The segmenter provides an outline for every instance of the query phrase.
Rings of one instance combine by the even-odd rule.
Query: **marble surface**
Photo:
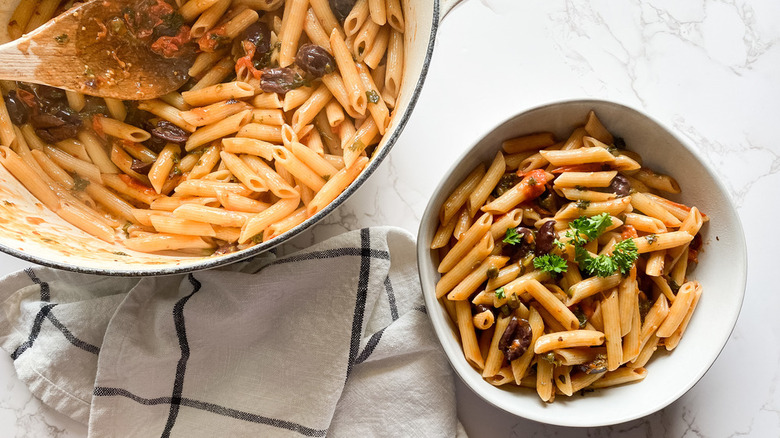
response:
[[[774,277],[780,240],[770,220],[780,214],[780,151],[776,131],[780,108],[780,2],[772,0],[625,1],[579,0],[535,2],[512,0],[465,0],[443,20],[428,79],[413,118],[390,156],[363,188],[325,221],[290,244],[288,251],[348,230],[371,225],[395,225],[416,233],[420,216],[435,185],[463,150],[478,140],[490,128],[517,112],[549,101],[585,97],[609,99],[642,109],[671,127],[697,147],[722,176],[742,218],[748,244],[750,266],[745,301],[735,331],[715,365],[691,391],[661,412],[618,426],[585,430],[547,426],[506,414],[488,405],[458,382],[459,413],[470,436],[565,437],[585,435],[597,437],[630,436],[689,437],[780,436],[780,317],[780,295]],[[85,437],[86,428],[41,405],[16,378],[9,356],[0,357],[0,437]],[[0,254],[0,275],[27,266],[24,262]]]

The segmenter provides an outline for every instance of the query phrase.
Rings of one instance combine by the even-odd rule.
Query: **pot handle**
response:
[[[439,22],[441,22],[448,13],[458,4],[463,0],[440,0],[439,3],[440,7]]]

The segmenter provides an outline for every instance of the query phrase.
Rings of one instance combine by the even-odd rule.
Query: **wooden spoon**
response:
[[[16,40],[0,46],[0,79],[37,83],[96,96],[128,100],[140,100],[151,99],[176,90],[188,80],[188,71],[194,58],[194,50],[183,50],[178,56],[167,58],[152,51],[150,38],[142,39],[135,38],[126,25],[124,17],[129,8],[147,15],[150,2],[146,0],[93,0],[69,10],[30,33]]]

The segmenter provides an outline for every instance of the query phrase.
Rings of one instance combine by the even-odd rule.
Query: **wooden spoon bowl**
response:
[[[153,0],[93,0],[69,10],[32,32],[16,40],[0,46],[0,79],[37,83],[96,96],[128,100],[147,100],[166,94],[179,88],[189,79],[187,72],[192,64],[195,52],[191,44],[186,45],[173,56],[162,56],[151,49],[153,41],[149,38],[138,38],[139,29],[129,29],[132,18],[128,19],[137,13],[141,18],[149,18],[148,9],[157,2]]]

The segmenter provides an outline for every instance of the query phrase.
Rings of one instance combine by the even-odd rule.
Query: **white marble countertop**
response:
[[[746,297],[736,329],[715,365],[691,391],[661,412],[622,425],[586,431],[589,436],[730,437],[735,436],[780,437],[780,317],[780,296],[773,269],[777,269],[779,236],[769,219],[778,217],[780,197],[780,144],[777,135],[780,103],[780,3],[773,0],[708,0],[681,2],[666,0],[614,2],[603,0],[559,0],[544,2],[509,0],[466,0],[443,20],[430,73],[414,115],[389,158],[357,194],[316,228],[292,242],[301,247],[347,230],[376,225],[395,225],[416,233],[419,218],[434,187],[461,152],[499,122],[523,110],[553,100],[588,97],[618,101],[648,112],[689,140],[721,174],[739,210],[746,233],[750,264]],[[16,378],[10,357],[0,357],[0,435],[7,437],[85,437],[87,428],[41,405]],[[486,404],[458,382],[459,413],[470,436],[580,436],[585,430],[547,426],[506,414]],[[28,264],[0,254],[0,274],[7,274]]]

